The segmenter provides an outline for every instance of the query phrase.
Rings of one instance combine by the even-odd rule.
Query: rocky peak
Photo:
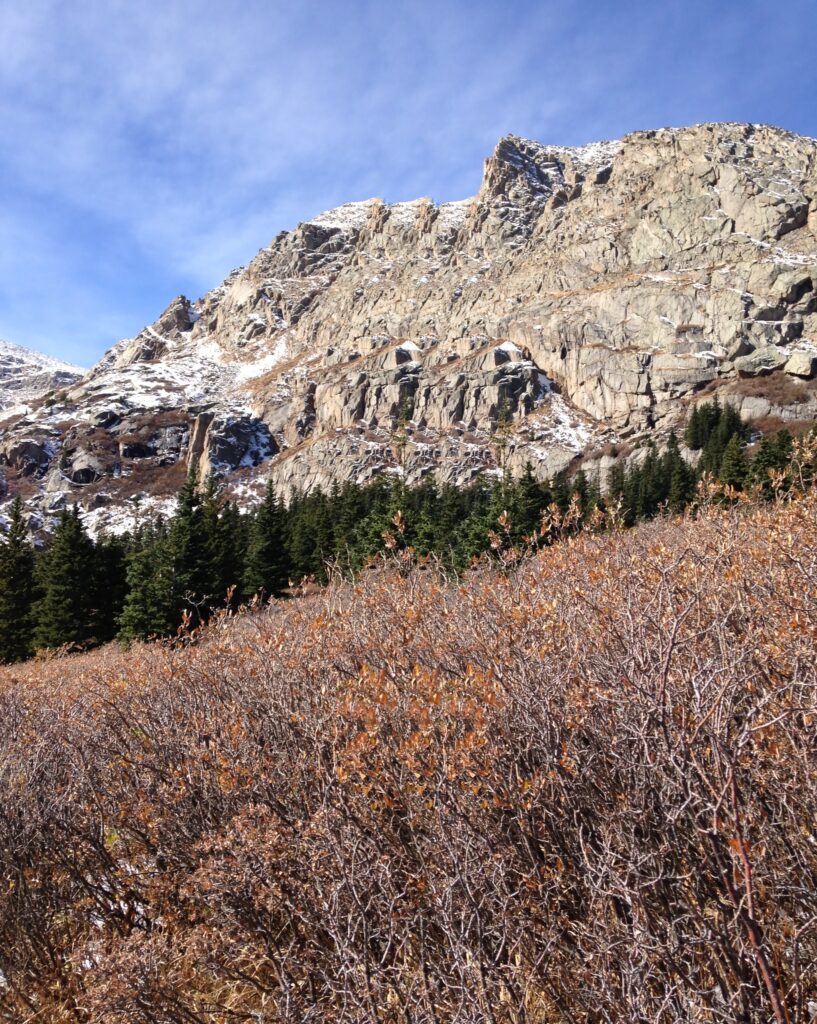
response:
[[[188,299],[180,294],[173,300],[155,323],[145,329],[133,339],[125,342],[116,354],[115,365],[123,367],[135,363],[155,360],[166,356],[179,341],[181,336],[191,331],[199,316]]]
[[[27,480],[41,489],[31,498],[45,507],[68,499],[114,508],[131,491],[175,489],[181,466],[222,475],[242,500],[250,500],[270,475],[283,491],[394,472],[414,483],[429,474],[454,483],[530,464],[546,477],[581,458],[588,473],[610,468],[596,452],[612,444],[624,448],[682,427],[691,405],[718,392],[749,417],[778,424],[817,417],[817,142],[762,125],[709,124],[632,133],[619,141],[564,148],[506,135],[489,158],[477,197],[439,205],[426,198],[390,205],[377,198],[345,204],[280,235],[196,303],[178,296],[153,325],[113,349],[56,407],[40,409],[0,435],[0,466],[14,488],[12,451],[25,440],[40,446],[26,451]]]
[[[621,142],[600,142],[581,147],[566,147],[548,146],[509,134],[500,140],[492,156],[486,161],[480,195],[484,201],[504,200],[520,205],[540,205],[550,200],[553,206],[557,206],[581,194],[581,185],[588,177],[597,183],[609,175],[615,155],[620,151]]]

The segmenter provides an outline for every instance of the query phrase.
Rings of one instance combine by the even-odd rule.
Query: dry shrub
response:
[[[812,395],[805,382],[795,378],[781,370],[770,375],[742,378],[729,385],[728,393],[743,396],[755,396],[767,399],[772,405],[781,406],[795,405],[807,402]]]
[[[112,649],[7,671],[0,678],[0,1018],[7,1021],[170,1022],[492,1022],[793,1022],[811,1021],[817,994],[817,674],[817,498],[769,507],[704,509],[696,519],[656,521],[625,534],[574,537],[507,572],[480,566],[461,584],[446,583],[429,565],[408,572],[387,562],[360,580],[217,624],[190,646]]]

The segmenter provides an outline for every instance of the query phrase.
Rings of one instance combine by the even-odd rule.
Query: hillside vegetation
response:
[[[124,642],[173,635],[183,623],[200,624],[225,607],[232,610],[261,596],[281,596],[305,579],[325,584],[329,565],[349,573],[358,571],[386,545],[432,556],[454,572],[461,572],[475,559],[504,546],[527,550],[548,545],[562,532],[562,520],[569,517],[572,529],[597,526],[611,517],[626,525],[669,512],[679,513],[698,500],[698,487],[716,483],[769,500],[817,476],[817,428],[796,439],[785,429],[762,436],[716,398],[693,409],[684,433],[686,456],[674,432],[661,452],[652,442],[622,455],[603,480],[578,468],[572,476],[562,472],[549,481],[537,481],[530,464],[517,479],[508,471],[460,489],[429,479],[411,488],[401,476],[386,475],[368,483],[280,496],[269,482],[265,497],[255,509],[242,511],[210,480],[202,487],[191,475],[180,490],[170,519],[142,517],[131,534],[90,538],[78,507],[66,509],[37,547],[29,539],[24,504],[18,499],[12,504],[7,531],[0,530],[0,662],[20,661],[39,651],[64,647],[89,648],[117,637]]]
[[[89,654],[7,667],[0,679],[0,1021],[208,1024],[227,1021],[427,1024],[553,1024],[812,1021],[817,1005],[817,497],[812,493],[792,501],[703,507],[694,517],[654,520],[627,531],[582,532],[514,564],[485,563],[456,581],[398,551],[362,576],[251,615],[219,617],[188,644],[102,648]]]

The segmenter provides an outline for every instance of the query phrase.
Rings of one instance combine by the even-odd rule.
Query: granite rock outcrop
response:
[[[581,457],[590,466],[604,448],[681,428],[691,404],[718,391],[745,409],[784,423],[817,415],[817,142],[767,125],[705,124],[687,128],[637,132],[618,140],[569,149],[506,136],[486,162],[480,189],[472,199],[438,205],[426,199],[388,205],[376,199],[346,204],[278,236],[250,262],[198,301],[177,297],[153,325],[118,345],[55,403],[35,409],[0,430],[0,461],[8,472],[45,480],[55,458],[72,467],[65,485],[73,499],[131,477],[141,487],[172,464],[217,474],[246,496],[271,477],[281,489],[329,486],[336,480],[365,480],[388,470],[414,482],[429,474],[457,483],[530,463],[539,476],[549,476]]]

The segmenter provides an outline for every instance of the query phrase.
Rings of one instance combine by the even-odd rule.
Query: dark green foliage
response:
[[[165,636],[175,628],[178,612],[178,600],[171,543],[167,527],[160,521],[155,525],[142,529],[135,539],[133,549],[128,556],[126,574],[127,595],[122,612],[118,619],[120,639],[126,641],[153,636]]]
[[[289,561],[286,545],[286,512],[276,495],[273,487],[269,483],[264,501],[257,510],[249,528],[246,559],[246,566],[244,570],[244,593],[248,597],[258,594],[263,597],[276,596],[282,593],[288,585]]]
[[[746,457],[743,452],[740,438],[737,434],[733,434],[725,448],[721,461],[719,477],[723,484],[738,489],[742,488],[747,476],[748,468]]]
[[[36,584],[38,596],[33,609],[35,622],[33,640],[34,648],[53,648],[68,644],[81,644],[99,638],[96,632],[97,621],[97,599],[93,545],[82,525],[78,509],[74,508],[62,513],[59,523],[47,547],[37,560],[36,571]]]
[[[774,436],[767,436],[762,438],[750,468],[749,475],[750,482],[759,488],[767,499],[771,499],[775,493],[774,474],[785,469],[791,459],[793,439],[787,430],[781,430]]]
[[[0,536],[0,662],[11,662],[25,659],[31,652],[33,623],[31,613],[33,590],[34,551],[28,539],[21,500],[17,498],[12,505],[9,526],[5,536]]]
[[[695,472],[681,455],[675,432],[670,435],[667,447],[662,460],[662,471],[665,485],[667,489],[666,499],[670,512],[678,514],[693,500],[696,488],[696,476]]]
[[[93,634],[101,643],[110,640],[117,635],[119,619],[122,612],[127,592],[127,582],[126,575],[129,544],[127,538],[111,537],[100,537],[93,549],[93,607],[92,616],[94,625]]]

